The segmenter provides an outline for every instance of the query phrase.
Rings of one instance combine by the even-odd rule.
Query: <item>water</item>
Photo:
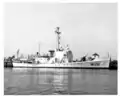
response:
[[[8,69],[10,68],[5,68],[4,73],[4,94],[7,95],[33,95],[41,94],[46,95],[61,94],[59,95],[66,94],[78,95],[99,94],[117,94],[117,70],[98,69],[68,69],[42,68],[14,68]]]

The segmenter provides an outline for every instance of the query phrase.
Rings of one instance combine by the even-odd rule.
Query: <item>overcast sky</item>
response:
[[[46,52],[50,49],[55,49],[56,47],[56,39],[55,28],[59,26],[62,33],[61,36],[61,42],[64,48],[65,44],[69,44],[70,48],[73,52],[75,58],[81,57],[83,55],[88,54],[86,53],[91,54],[95,52],[99,53],[102,56],[107,56],[107,52],[109,52],[112,56],[116,57],[117,55],[117,3],[105,4],[78,4],[52,3],[6,3],[4,9],[5,7],[4,14],[4,50],[5,56],[9,56],[15,54],[18,48],[19,50],[20,48],[20,53],[27,54],[32,54],[37,52],[38,50],[38,43],[40,42],[41,47],[40,48],[41,53]]]

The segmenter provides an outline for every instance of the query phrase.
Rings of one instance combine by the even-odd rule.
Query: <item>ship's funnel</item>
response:
[[[52,50],[49,50],[50,54],[50,57],[53,57],[54,56],[54,52],[56,51]]]

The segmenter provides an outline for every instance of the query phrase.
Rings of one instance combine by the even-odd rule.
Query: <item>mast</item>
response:
[[[57,48],[56,48],[58,52],[60,49],[60,36],[61,32],[59,32],[59,29],[61,28],[57,27],[55,32],[57,35]]]
[[[20,48],[19,50],[18,48],[17,53],[17,60],[19,56],[19,54]]]
[[[40,41],[39,43],[39,47],[38,45],[39,49],[38,51],[40,55]]]
[[[40,42],[38,42],[38,54],[40,57]]]

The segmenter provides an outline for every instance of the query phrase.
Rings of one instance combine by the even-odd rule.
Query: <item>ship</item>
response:
[[[64,49],[61,45],[61,41],[60,43],[61,37],[61,32],[58,30],[61,28],[57,27],[55,31],[57,38],[57,48],[54,50],[50,50],[49,53],[50,51],[50,56],[43,56],[35,57],[33,61],[29,62],[27,61],[29,60],[20,60],[14,59],[12,65],[13,63],[13,67],[18,67],[25,68],[23,67],[30,68],[99,68],[97,69],[102,68],[109,68],[110,61],[110,57],[106,58],[108,59],[102,59],[98,57],[100,56],[96,53],[92,55],[94,56],[86,60],[85,57],[85,56],[80,60],[82,61],[74,61],[73,58],[73,54],[70,48],[69,49],[69,45],[67,45]]]

